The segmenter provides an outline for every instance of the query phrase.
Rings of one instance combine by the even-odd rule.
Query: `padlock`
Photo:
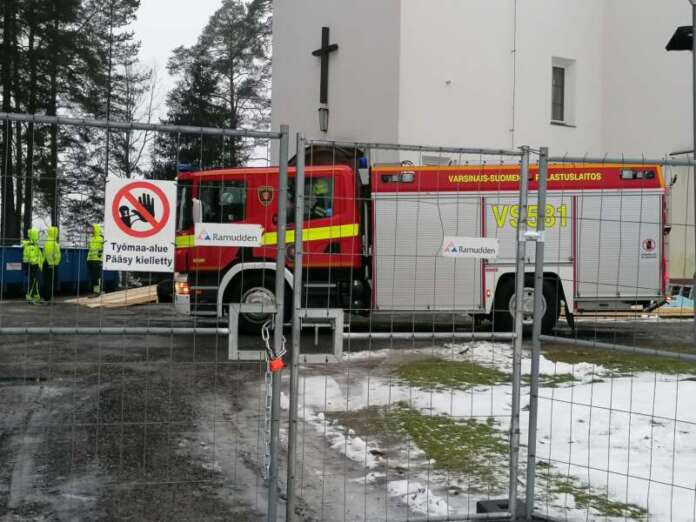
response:
[[[275,359],[271,359],[269,362],[269,370],[274,373],[281,371],[285,366],[282,357],[280,357]]]

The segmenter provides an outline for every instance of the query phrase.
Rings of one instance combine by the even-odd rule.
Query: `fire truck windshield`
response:
[[[238,180],[223,180],[219,181],[207,181],[199,186],[199,198],[201,202],[203,222],[210,223],[228,223],[241,221],[245,218],[246,195],[246,185],[244,181]]]
[[[177,186],[177,232],[183,231],[193,226],[192,205],[192,181],[178,181]]]

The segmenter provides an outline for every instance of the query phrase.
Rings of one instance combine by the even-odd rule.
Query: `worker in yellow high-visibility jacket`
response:
[[[88,242],[88,248],[87,261],[90,284],[92,290],[94,294],[100,294],[102,289],[102,262],[104,238],[99,224],[92,224],[92,232]]]
[[[44,261],[42,252],[38,242],[39,238],[39,233],[38,229],[32,228],[28,230],[28,239],[23,242],[23,260],[28,266],[28,274],[26,300],[33,304],[37,304],[41,301],[40,284],[42,277],[42,270]]]
[[[309,198],[309,219],[315,219],[324,218],[332,216],[332,208],[329,184],[325,179],[320,178],[314,181],[311,194]]]
[[[58,293],[57,280],[57,274],[58,266],[61,261],[61,251],[59,241],[59,231],[58,227],[52,226],[48,228],[46,241],[44,245],[43,251],[45,263],[43,274],[44,289],[42,293],[43,297],[50,300]]]
[[[30,272],[29,253],[31,245],[31,241],[27,238],[21,240],[22,250],[22,269],[24,280],[25,296],[28,302],[29,299],[29,291],[31,284],[29,276]]]

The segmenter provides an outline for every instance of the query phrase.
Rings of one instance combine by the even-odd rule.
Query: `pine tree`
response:
[[[221,127],[226,125],[226,115],[222,107],[214,102],[218,97],[218,77],[210,62],[208,53],[202,46],[198,45],[191,48],[180,47],[176,49],[168,65],[169,74],[182,76],[167,97],[168,113],[166,123],[185,126],[206,126]],[[189,134],[173,135],[162,134],[157,136],[155,148],[157,158],[153,170],[153,177],[161,179],[172,179],[175,174],[174,161],[195,165],[198,168],[219,165],[223,148],[223,140]]]
[[[151,75],[137,63],[139,44],[127,27],[135,18],[140,0],[5,0],[0,8],[0,103],[2,111],[116,119],[131,121],[143,117],[139,107]],[[142,174],[141,161],[145,147],[138,136],[119,134],[107,135],[103,130],[15,123],[0,125],[0,235],[5,242],[15,242],[20,236],[20,225],[27,231],[37,215],[57,224],[79,229],[87,222],[101,219],[104,180],[109,170],[107,158],[114,167],[113,173],[126,176]]]
[[[2,172],[0,179],[0,239],[5,244],[17,242],[19,234],[19,220],[17,214],[15,198],[15,190],[13,142],[13,125],[9,122],[4,122],[0,151],[0,168]],[[18,4],[16,0],[5,0],[3,3],[2,38],[0,66],[0,76],[2,83],[2,111],[11,112],[17,101],[13,99],[13,79],[18,67],[16,59],[17,47],[17,16]]]
[[[142,116],[140,109],[143,98],[149,90],[152,73],[142,68],[137,60],[140,44],[128,27],[134,21],[140,0],[82,0],[83,7],[81,15],[83,29],[80,47],[83,53],[79,61],[83,83],[71,94],[76,103],[72,110],[88,117],[128,122],[139,121]],[[64,156],[65,170],[62,181],[71,196],[63,199],[64,212],[80,220],[71,219],[65,226],[77,235],[88,223],[101,221],[103,215],[104,187],[107,176],[129,177],[141,175],[143,143],[141,135],[120,131],[108,131],[100,129],[81,129],[75,134],[76,140]]]
[[[236,128],[263,128],[268,126],[270,118],[270,49],[271,21],[269,0],[223,0],[222,5],[210,19],[194,46],[177,48],[168,62],[168,71],[179,79],[167,98],[169,111],[165,122],[174,124]],[[180,163],[191,163],[200,168],[223,166],[235,167],[247,162],[256,144],[252,139],[183,136],[159,136],[154,147],[156,160],[152,176],[170,178],[176,174],[174,162],[177,157]]]

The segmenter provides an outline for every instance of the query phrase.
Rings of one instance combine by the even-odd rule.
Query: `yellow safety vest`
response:
[[[87,261],[97,261],[101,262],[102,258],[104,238],[101,234],[101,227],[97,224],[93,224],[93,235],[89,238]]]
[[[28,231],[28,238],[23,257],[25,258],[30,265],[38,266],[39,269],[42,269],[44,260],[38,241],[39,234],[38,230],[33,228]]]
[[[54,267],[60,264],[61,258],[61,251],[58,239],[59,232],[57,227],[53,226],[48,228],[48,236],[44,246],[44,253],[45,259],[48,265]]]

